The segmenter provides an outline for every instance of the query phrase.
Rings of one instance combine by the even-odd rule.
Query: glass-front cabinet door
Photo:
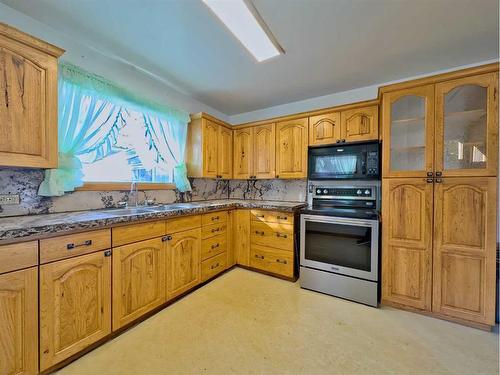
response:
[[[424,177],[433,172],[433,160],[434,106],[434,85],[428,85],[385,93],[383,99],[383,177]]]
[[[435,169],[437,176],[496,176],[498,157],[497,81],[497,74],[491,73],[436,84],[436,126],[435,149]]]

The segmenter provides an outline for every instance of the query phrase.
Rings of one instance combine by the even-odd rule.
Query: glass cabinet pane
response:
[[[477,169],[486,168],[487,156],[486,145],[487,137],[487,88],[476,85],[469,84],[456,87],[445,95],[444,102],[444,150],[443,161],[445,170],[460,169]]]
[[[392,171],[416,171],[425,169],[425,124],[426,120],[425,115],[426,111],[425,104],[425,98],[419,96],[409,95],[402,97],[394,102],[391,106],[390,143],[391,147],[390,152],[390,167]]]

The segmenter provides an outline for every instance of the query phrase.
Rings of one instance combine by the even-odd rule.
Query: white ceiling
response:
[[[255,6],[285,51],[286,55],[258,64],[200,0],[0,0],[9,6],[82,41],[89,45],[99,47],[161,77],[178,90],[228,115],[233,115],[268,107],[468,64],[498,58],[499,31],[498,26],[499,0],[253,0]]]

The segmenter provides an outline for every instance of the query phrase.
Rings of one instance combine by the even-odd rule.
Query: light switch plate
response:
[[[0,194],[0,205],[16,205],[20,204],[20,195],[18,194]]]

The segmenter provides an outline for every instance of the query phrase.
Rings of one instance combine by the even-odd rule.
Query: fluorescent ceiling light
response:
[[[249,1],[241,0],[202,0],[228,28],[234,35],[256,59],[260,62],[284,53],[283,49],[279,45],[270,31],[267,27],[254,7]]]

